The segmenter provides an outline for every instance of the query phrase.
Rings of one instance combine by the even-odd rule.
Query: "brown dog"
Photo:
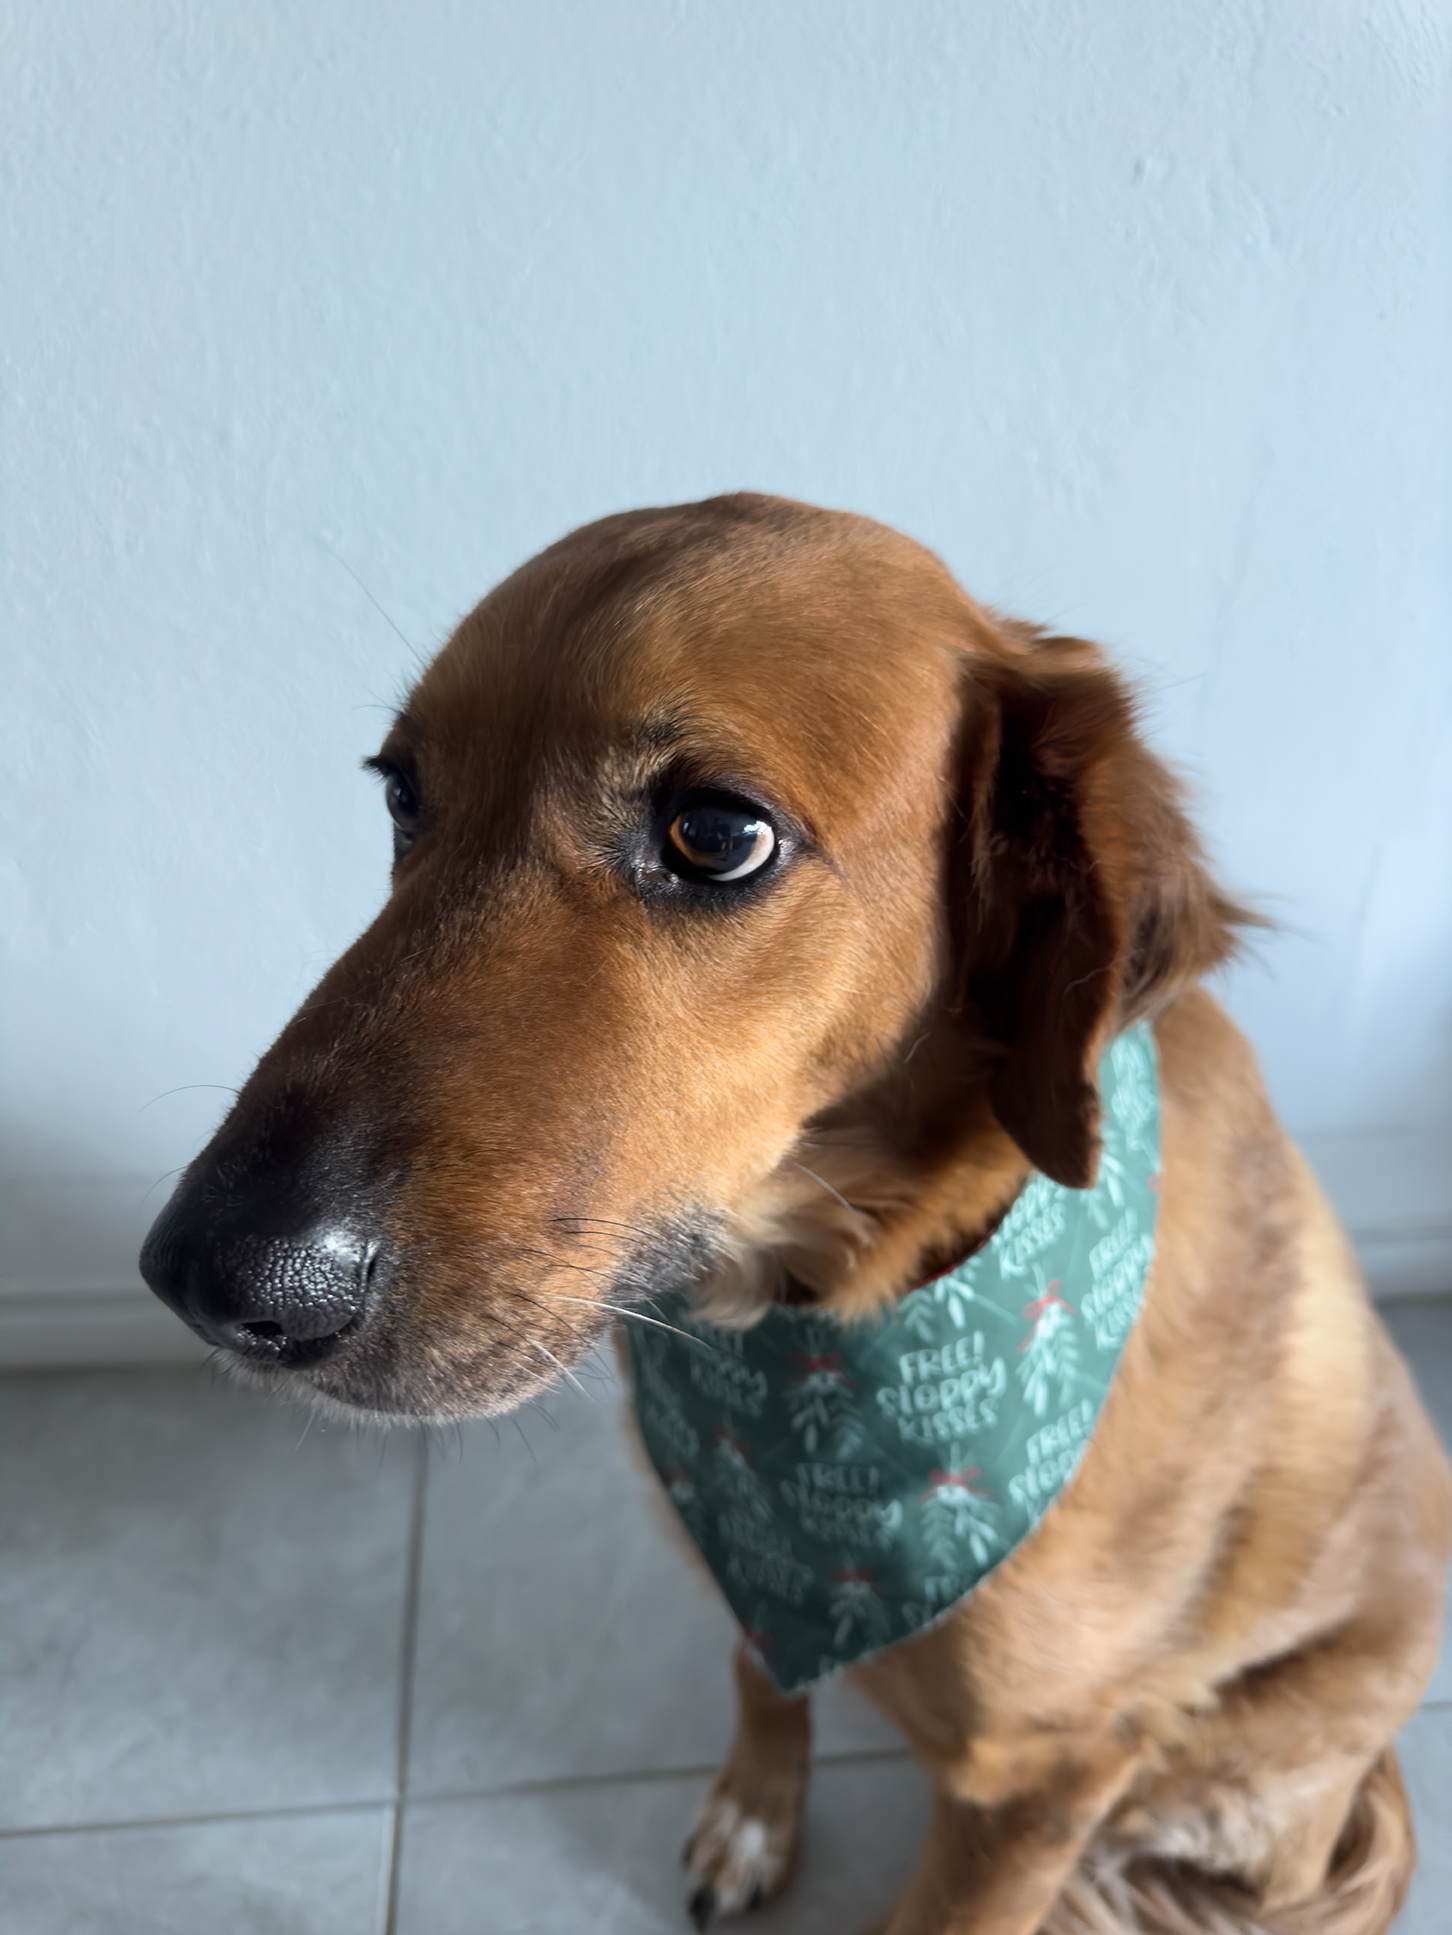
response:
[[[691,1278],[714,1315],[741,1321],[771,1299],[865,1314],[982,1243],[1035,1169],[1076,1189],[1096,1175],[1099,1052],[1129,1022],[1152,1017],[1160,1061],[1163,1176],[1155,1259],[1142,1308],[1082,1465],[1035,1532],[942,1624],[853,1670],[907,1735],[936,1783],[930,1839],[891,1934],[1271,1930],[1368,1935],[1389,1925],[1414,1864],[1410,1823],[1391,1745],[1433,1668],[1452,1507],[1448,1465],[1374,1314],[1335,1218],[1269,1108],[1251,1051],[1196,980],[1230,952],[1239,913],[1209,882],[1170,778],[1137,737],[1125,691],[1093,647],[990,618],[923,549],[868,521],[759,497],[609,518],[547,550],[488,597],[425,674],[378,756],[397,833],[393,896],[272,1047],[150,1235],[142,1266],[157,1292],[240,1365],[359,1415],[445,1419],[515,1406],[589,1351],[616,1311]],[[791,1872],[807,1772],[808,1703],[783,1699],[743,1651],[738,1735],[692,1844],[697,1917],[776,1891]]]

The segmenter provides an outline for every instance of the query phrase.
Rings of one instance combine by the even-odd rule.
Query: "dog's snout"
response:
[[[141,1273],[152,1289],[209,1342],[257,1362],[288,1366],[316,1363],[333,1352],[364,1321],[381,1278],[385,1244],[356,1221],[315,1216],[295,1229],[262,1231],[248,1226],[244,1209],[220,1218],[184,1190],[157,1220],[140,1255]]]

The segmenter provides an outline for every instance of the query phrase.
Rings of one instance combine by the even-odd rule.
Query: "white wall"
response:
[[[1286,924],[1228,984],[1286,1115],[1320,1153],[1359,1227],[1391,1243],[1387,1282],[1452,1285],[1452,372],[1446,336],[1452,287],[1452,0],[907,0],[131,0],[9,0],[0,21],[3,74],[4,633],[8,666],[5,1071],[12,1353],[53,1353],[62,1292],[86,1353],[150,1352],[171,1321],[133,1299],[132,1248],[166,1186],[145,1191],[207,1136],[231,1085],[384,893],[388,834],[373,785],[356,770],[413,667],[496,578],[565,529],[614,508],[752,486],[865,510],[934,545],[980,597],[1104,639],[1141,679],[1158,743],[1193,774],[1221,870]]]

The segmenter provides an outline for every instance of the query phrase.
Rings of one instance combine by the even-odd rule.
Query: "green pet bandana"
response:
[[[627,1326],[636,1408],[648,1455],[771,1680],[789,1694],[937,1623],[1026,1537],[1076,1469],[1139,1308],[1153,1251],[1159,1145],[1158,1089],[1152,1033],[1142,1024],[1114,1042],[1100,1066],[1103,1148],[1095,1188],[1076,1192],[1035,1174],[986,1246],[952,1271],[901,1298],[883,1317],[852,1322],[775,1305],[749,1330],[725,1331],[693,1318],[688,1290],[650,1304],[651,1318]]]

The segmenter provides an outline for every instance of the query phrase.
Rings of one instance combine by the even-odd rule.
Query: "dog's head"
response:
[[[1095,1065],[1111,1032],[1163,1002],[1228,951],[1235,911],[1208,883],[1169,778],[1136,737],[1126,694],[1093,647],[993,621],[920,546],[864,520],[759,497],[609,518],[564,540],[508,579],[468,618],[413,691],[376,760],[394,823],[394,891],[377,921],[333,968],[267,1054],[150,1234],[141,1267],[155,1291],[237,1362],[355,1408],[396,1417],[457,1416],[515,1404],[584,1354],[617,1308],[694,1279],[720,1315],[746,1315],[773,1294],[868,1308],[979,1239],[1035,1166],[1072,1187],[1092,1181],[1097,1154]]]

